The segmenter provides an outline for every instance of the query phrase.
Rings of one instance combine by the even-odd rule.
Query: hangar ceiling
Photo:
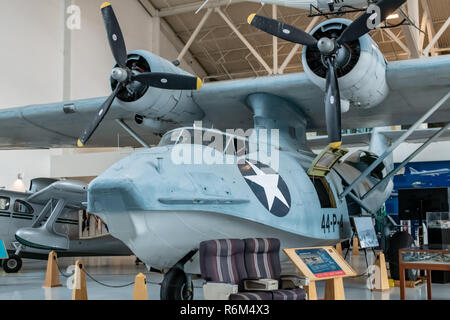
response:
[[[309,11],[278,6],[266,5],[238,0],[209,0],[199,13],[195,13],[203,2],[188,0],[138,0],[152,16],[159,16],[174,32],[183,44],[189,43],[186,47],[189,59],[195,59],[205,71],[204,81],[216,81],[250,77],[264,76],[270,73],[290,73],[302,71],[301,60],[301,47],[296,47],[291,43],[278,39],[274,46],[274,38],[247,24],[248,14],[256,13],[270,17],[274,15],[280,20],[305,30],[309,29],[326,19],[322,17],[308,17]],[[414,26],[400,26],[372,31],[371,35],[377,43],[388,61],[393,61],[432,55],[450,54],[450,0],[408,0],[408,6],[405,5],[402,9]],[[400,17],[387,21],[392,25],[399,24],[405,17],[398,11]],[[343,18],[354,19],[362,13],[345,14]],[[438,39],[430,45],[430,39]]]

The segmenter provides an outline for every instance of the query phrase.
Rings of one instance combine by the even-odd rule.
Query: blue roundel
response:
[[[266,208],[272,214],[279,217],[284,217],[289,213],[291,206],[291,198],[289,190],[285,182],[279,174],[270,167],[259,162],[253,163],[247,160],[246,163],[239,165],[239,169],[246,182],[259,200]]]

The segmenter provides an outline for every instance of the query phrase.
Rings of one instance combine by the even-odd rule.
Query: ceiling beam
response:
[[[210,8],[209,7],[199,23],[186,44],[180,53],[177,58],[178,63],[181,61],[191,46],[195,39],[198,35],[202,28],[212,12],[213,9]]]
[[[408,46],[405,45],[390,29],[386,28],[382,30],[395,42],[396,42],[410,57],[411,53],[409,49]]]
[[[433,39],[430,40],[430,42],[423,52],[423,56],[428,56],[429,53],[431,49],[432,49],[439,39],[449,26],[450,24],[450,16],[440,29],[433,38]]]
[[[419,42],[419,31],[414,26],[408,25],[402,25],[402,30],[404,34],[407,45],[410,52],[410,58],[418,58],[422,55],[418,46]],[[419,24],[419,9],[418,0],[408,0],[407,5],[407,15],[404,11],[406,7],[406,2],[403,6],[404,9],[400,11],[402,16],[407,19],[413,22],[417,27]]]
[[[432,17],[428,2],[427,0],[421,0],[421,3],[423,11],[427,14],[428,19],[427,24],[427,29],[426,27],[427,32],[428,40],[429,41],[434,38],[435,32],[434,25],[432,19]],[[433,52],[433,49],[431,55],[435,56],[438,55],[437,52]],[[437,43],[435,43],[435,48],[439,48],[439,44]]]
[[[228,25],[239,38],[246,46],[250,51],[266,70],[270,76],[272,74],[272,70],[264,60],[252,46],[248,41],[239,31],[228,18],[221,10],[218,6],[215,10],[222,18]]]
[[[300,49],[301,45],[297,44],[292,48],[292,49],[287,57],[282,64],[279,70],[279,74],[283,74],[284,71],[287,66],[291,61],[297,51]],[[305,30],[306,33],[309,33],[315,26],[320,19],[321,18],[317,16],[313,18],[313,19]]]
[[[147,12],[151,18],[157,18],[161,21],[159,26],[162,33],[166,36],[169,41],[175,48],[179,52],[183,49],[185,45],[182,40],[178,37],[170,25],[163,19],[159,17],[159,12],[154,6],[150,0],[137,0]],[[198,77],[206,77],[207,73],[201,64],[197,61],[189,50],[186,51],[184,61],[191,67]]]
[[[200,1],[192,3],[179,5],[166,8],[159,9],[159,17],[166,17],[185,13],[194,12],[198,10],[204,3],[204,1]],[[210,0],[203,8],[202,10],[206,8],[214,8],[230,4],[230,0]],[[232,3],[234,4],[242,2],[245,2],[245,0],[233,0]]]

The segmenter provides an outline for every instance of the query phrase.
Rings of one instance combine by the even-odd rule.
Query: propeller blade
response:
[[[122,86],[120,83],[113,92],[107,99],[103,104],[99,110],[94,120],[91,124],[83,133],[76,144],[81,148],[85,146],[88,141],[94,133],[108,112],[113,102]]]
[[[370,13],[366,12],[355,20],[353,23],[346,28],[337,41],[339,45],[340,44],[347,43],[356,40],[365,34],[372,30],[368,25],[369,19],[375,13]],[[378,21],[382,22],[386,20],[387,17],[395,11],[402,5],[407,1],[405,0],[380,0],[375,4],[380,10],[380,16]]]
[[[189,76],[175,74],[161,73],[151,72],[149,73],[143,73],[132,76],[132,80],[135,80],[152,87],[163,89],[176,90],[199,90],[202,86],[202,82],[200,78]]]
[[[109,2],[104,2],[101,7],[101,10],[111,50],[117,64],[122,68],[126,68],[127,56],[127,51],[123,35],[119,24],[113,9]]]
[[[342,143],[341,128],[341,106],[340,93],[338,83],[338,79],[336,74],[335,67],[334,63],[330,57],[327,58],[328,68],[326,82],[325,113],[326,111],[326,123],[330,146],[334,149],[336,149],[340,147]]]
[[[309,34],[295,27],[276,20],[254,14],[251,14],[248,18],[248,23],[253,26],[265,32],[277,37],[291,42],[308,46],[313,46],[317,44],[317,40]]]

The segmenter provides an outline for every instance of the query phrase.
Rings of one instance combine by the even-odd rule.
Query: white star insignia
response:
[[[284,196],[281,191],[278,187],[280,176],[277,174],[267,174],[253,164],[247,161],[247,162],[252,168],[256,174],[251,176],[245,176],[244,178],[253,182],[257,184],[263,188],[265,193],[269,208],[271,212],[275,198],[278,198],[287,208],[291,208],[290,207]]]

